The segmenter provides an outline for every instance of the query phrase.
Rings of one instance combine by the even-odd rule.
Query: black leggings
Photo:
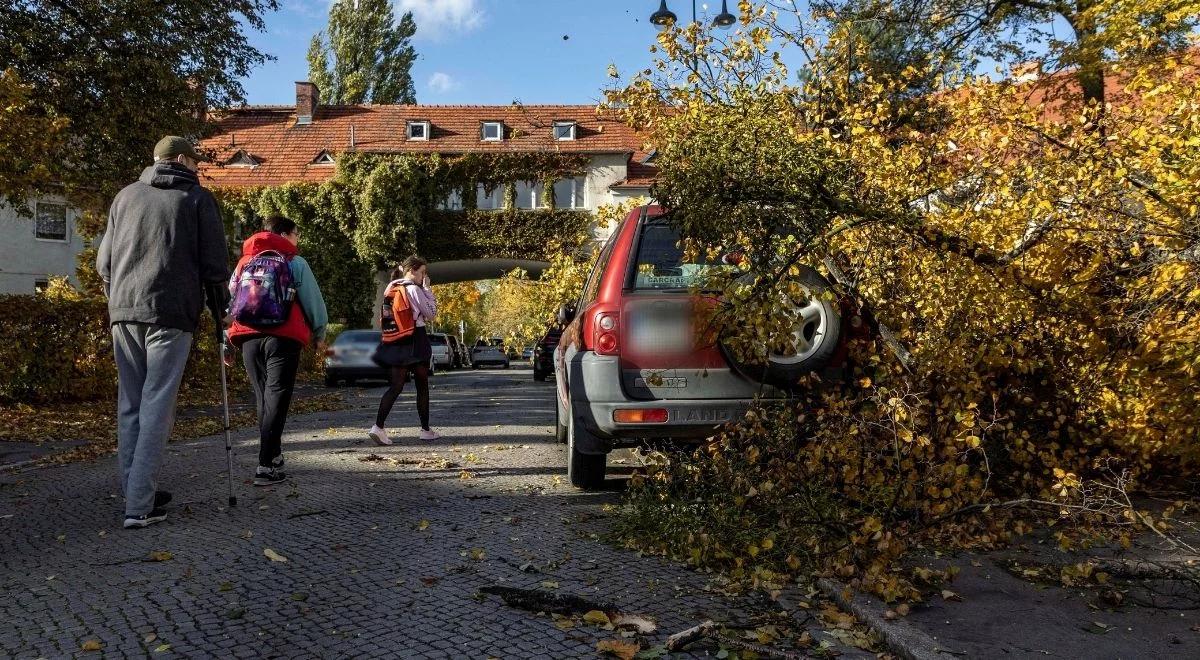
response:
[[[396,400],[401,393],[411,371],[416,383],[417,395],[417,408],[422,430],[430,430],[429,423],[429,369],[427,364],[420,364],[409,367],[401,366],[391,367],[391,384],[389,388],[384,394],[380,402],[377,414],[376,425],[384,429],[386,420]]]

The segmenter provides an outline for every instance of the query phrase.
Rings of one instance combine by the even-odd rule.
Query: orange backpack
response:
[[[405,290],[405,280],[397,280],[390,283],[385,291],[380,313],[380,326],[382,330],[382,339],[384,343],[394,343],[412,335],[415,328],[415,322],[412,308]]]

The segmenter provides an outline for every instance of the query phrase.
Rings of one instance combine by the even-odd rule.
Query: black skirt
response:
[[[378,365],[385,368],[396,367],[409,367],[422,364],[429,364],[432,357],[432,349],[425,326],[417,326],[412,335],[392,343],[380,343],[372,357],[373,361]]]

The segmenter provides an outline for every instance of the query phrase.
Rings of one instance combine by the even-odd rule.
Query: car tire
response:
[[[535,381],[540,382],[545,382],[547,378],[546,374],[540,371],[535,368],[533,373],[533,377]]]
[[[355,386],[357,383],[357,379],[351,378],[345,381],[348,386]]]
[[[812,268],[802,266],[798,280],[813,295],[804,309],[809,312],[797,332],[798,337],[803,334],[804,341],[811,342],[814,337],[820,337],[802,356],[786,356],[771,355],[765,363],[744,363],[736,359],[730,350],[723,351],[731,364],[747,377],[785,389],[795,386],[803,377],[828,365],[837,351],[841,333],[841,318],[838,303],[829,296],[832,286],[826,278]]]
[[[337,387],[338,383],[338,379],[334,377],[328,375],[324,377],[324,386],[328,388],[332,388]]]
[[[575,424],[573,413],[568,410],[567,430],[568,480],[573,486],[585,490],[596,490],[603,486],[606,468],[606,454],[597,455],[581,453],[575,449],[576,440],[588,432]]]
[[[566,444],[568,440],[568,428],[565,423],[565,414],[556,388],[555,397],[555,409],[556,413],[555,422],[555,438],[558,443],[562,444]]]

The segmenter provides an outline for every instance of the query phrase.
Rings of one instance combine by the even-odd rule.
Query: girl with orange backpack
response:
[[[392,445],[386,430],[386,421],[410,374],[414,377],[417,391],[417,406],[421,427],[419,434],[420,440],[436,440],[441,436],[431,429],[429,423],[429,380],[432,351],[426,327],[436,316],[437,306],[427,273],[427,262],[417,255],[411,255],[400,266],[392,271],[392,280],[386,288],[380,311],[380,324],[383,334],[382,340],[373,357],[374,362],[390,370],[390,386],[381,399],[375,422],[367,435],[379,445]]]

